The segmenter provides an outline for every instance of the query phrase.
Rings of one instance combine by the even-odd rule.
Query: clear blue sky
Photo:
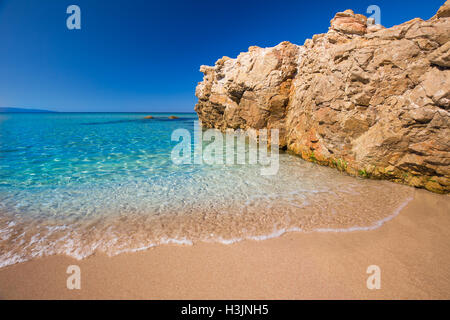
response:
[[[445,0],[341,0],[337,1],[231,0],[168,0],[164,1],[140,0],[0,0],[0,107],[18,107],[39,108],[60,111],[91,111],[158,112],[193,111],[196,100],[194,93],[197,82],[202,81],[202,74],[198,71],[201,64],[213,65],[216,60],[224,55],[234,57],[252,45],[264,47],[273,46],[285,40],[301,45],[314,34],[327,32],[330,20],[336,12],[350,8],[359,13],[365,13],[368,6],[374,3],[381,8],[382,24],[388,27],[418,17],[429,20]],[[81,9],[82,30],[67,30],[66,25],[66,7],[76,3]]]

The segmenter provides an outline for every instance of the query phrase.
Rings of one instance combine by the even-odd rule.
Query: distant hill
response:
[[[50,112],[53,113],[54,111],[45,110],[37,109],[18,108],[1,107],[0,108],[0,113],[46,113]]]

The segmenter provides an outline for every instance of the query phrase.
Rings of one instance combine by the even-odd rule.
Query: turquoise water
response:
[[[218,241],[230,243],[244,239],[260,240],[279,235],[287,231],[347,231],[373,229],[393,217],[411,197],[413,189],[386,182],[364,180],[347,176],[332,169],[318,166],[286,153],[280,154],[280,169],[275,176],[261,176],[259,165],[175,165],[169,156],[177,142],[170,141],[173,130],[184,128],[193,133],[196,114],[174,114],[180,119],[168,119],[169,114],[153,114],[154,120],[143,119],[146,114],[118,113],[47,113],[43,114],[0,114],[0,267],[42,256],[54,254],[65,254],[81,259],[97,252],[113,255],[123,252],[140,250],[165,243],[191,244],[197,241]]]

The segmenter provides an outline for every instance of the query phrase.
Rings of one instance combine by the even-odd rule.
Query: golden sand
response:
[[[230,245],[211,243],[201,243],[190,246],[166,245],[135,253],[126,253],[113,257],[95,255],[80,261],[64,256],[54,256],[42,258],[0,269],[0,299],[211,299],[439,299],[450,299],[450,196],[437,195],[421,190],[415,190],[414,200],[407,205],[399,215],[377,230],[333,233],[288,233],[278,238],[262,241],[247,240]],[[74,264],[81,268],[81,290],[67,290],[67,266]],[[369,265],[378,265],[381,270],[381,290],[369,290],[365,284],[369,276],[366,272]]]

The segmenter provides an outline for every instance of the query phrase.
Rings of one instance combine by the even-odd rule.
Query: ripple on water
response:
[[[200,241],[214,241],[231,243],[245,239],[260,240],[279,236],[287,232],[339,232],[374,229],[395,216],[412,197],[413,189],[387,182],[366,180],[350,177],[329,168],[321,167],[288,154],[280,154],[280,170],[276,176],[260,176],[260,167],[247,165],[221,166],[174,165],[170,160],[171,149],[176,143],[170,141],[171,132],[182,125],[192,131],[194,116],[184,116],[182,121],[140,121],[141,115],[132,114],[56,115],[11,116],[1,123],[2,150],[18,150],[1,154],[0,163],[0,267],[47,255],[64,254],[80,259],[99,251],[109,255],[142,250],[162,244],[190,244]]]

